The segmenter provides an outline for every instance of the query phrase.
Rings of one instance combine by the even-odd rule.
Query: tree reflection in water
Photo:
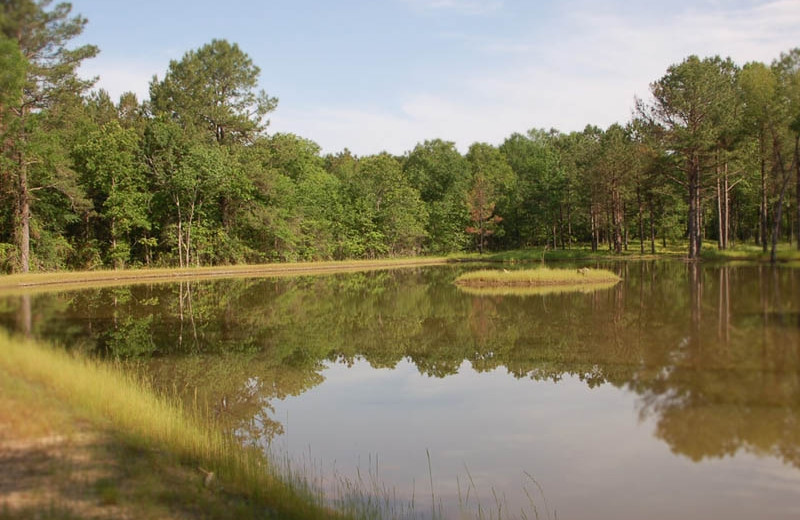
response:
[[[322,383],[325,365],[365,359],[372,367],[393,367],[408,358],[421,373],[440,378],[456,373],[466,359],[477,372],[503,368],[514,377],[558,381],[567,375],[580,378],[589,388],[607,384],[637,393],[639,417],[655,419],[657,435],[675,452],[696,461],[745,451],[777,457],[800,468],[800,307],[800,270],[765,266],[718,266],[662,261],[612,264],[624,281],[613,288],[586,293],[521,296],[478,296],[459,292],[451,282],[464,267],[446,267],[285,279],[217,280],[8,297],[0,303],[0,319],[5,326],[104,358],[123,359],[168,392],[177,391],[190,405],[202,407],[248,443],[279,436],[284,430],[270,403],[302,393]]]

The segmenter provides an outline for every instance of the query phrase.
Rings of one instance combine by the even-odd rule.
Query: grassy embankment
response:
[[[761,246],[749,244],[740,244],[726,250],[720,250],[713,246],[703,248],[701,252],[701,258],[708,261],[745,262],[770,263],[770,251],[764,252]],[[800,262],[800,252],[794,244],[782,243],[777,246],[776,253],[777,261],[781,263],[795,263]]]
[[[647,245],[645,254],[641,254],[638,242],[629,244],[628,250],[618,254],[601,247],[598,251],[592,251],[589,245],[583,244],[574,244],[568,249],[554,249],[550,247],[535,247],[497,252],[492,252],[481,255],[474,253],[464,254],[452,257],[457,260],[461,260],[509,263],[525,263],[559,261],[606,260],[638,260],[647,259],[678,258],[686,256],[686,249],[683,244],[671,243],[665,248],[659,244],[654,255],[649,252],[649,242]]]
[[[574,245],[569,249],[556,249],[539,247],[490,253],[480,255],[473,253],[454,256],[454,260],[508,263],[525,263],[563,261],[609,260],[616,261],[640,260],[675,259],[687,258],[687,251],[685,243],[670,243],[665,247],[658,245],[655,254],[649,253],[649,243],[646,248],[647,253],[641,255],[638,243],[631,243],[627,251],[617,254],[605,249],[594,251],[587,245]],[[748,244],[738,244],[724,251],[718,250],[715,243],[706,242],[701,252],[701,259],[709,261],[737,261],[767,263],[771,260],[769,252],[763,253],[761,247]],[[800,262],[800,253],[794,244],[782,243],[777,247],[777,259],[779,263]]]
[[[157,395],[140,382],[115,367],[85,359],[34,342],[12,338],[2,332],[0,342],[0,518],[17,519],[34,517],[59,519],[88,518],[318,518],[337,516],[320,505],[320,498],[287,484],[277,476],[260,450],[244,448],[202,419],[202,412],[186,412],[176,400]]]
[[[186,280],[243,277],[268,277],[325,274],[439,265],[448,263],[451,259],[440,257],[418,257],[399,259],[338,261],[276,264],[242,265],[181,268],[151,268],[89,271],[63,271],[4,275],[0,276],[0,291],[5,293],[23,290],[27,292],[32,288],[39,288],[43,290],[54,290],[67,288],[96,287],[142,283],[164,283]]]

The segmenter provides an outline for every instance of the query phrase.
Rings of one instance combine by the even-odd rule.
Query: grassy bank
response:
[[[480,270],[464,273],[455,279],[455,283],[460,286],[465,286],[473,288],[524,287],[563,286],[586,286],[596,284],[612,284],[617,282],[621,279],[611,271],[600,269],[557,269],[542,267],[541,268],[509,271],[503,270]]]
[[[475,253],[452,256],[455,261],[476,261],[506,263],[526,263],[563,261],[608,260],[622,261],[631,260],[643,260],[687,257],[687,249],[684,243],[668,243],[666,247],[659,244],[654,255],[650,251],[648,243],[646,249],[647,253],[641,254],[638,242],[629,245],[628,251],[617,254],[605,249],[593,251],[587,245],[575,245],[569,249],[556,249],[539,247],[490,253],[479,255]],[[716,243],[706,242],[701,251],[700,259],[710,261],[741,261],[765,263],[770,261],[770,252],[764,253],[760,246],[748,244],[738,244],[726,250],[717,250]],[[782,243],[777,247],[777,260],[782,263],[791,262],[800,262],[800,252],[794,244]]]
[[[462,261],[477,261],[507,263],[526,263],[560,261],[601,260],[633,260],[671,258],[678,258],[686,256],[686,247],[682,244],[668,244],[666,248],[659,244],[654,255],[650,253],[649,244],[647,244],[645,255],[641,253],[638,243],[630,244],[628,250],[618,254],[612,252],[605,248],[594,251],[587,245],[574,245],[569,249],[557,249],[538,247],[489,253],[481,255],[476,253],[460,255],[452,258]]]
[[[261,450],[246,449],[201,419],[201,414],[186,413],[176,400],[157,395],[119,369],[74,356],[64,351],[0,334],[0,458],[5,473],[0,483],[0,518],[27,518],[32,515],[47,518],[118,517],[145,518],[325,518],[335,516],[310,495],[285,483],[274,473]]]
[[[180,280],[243,277],[267,277],[338,273],[439,265],[447,263],[450,259],[439,257],[421,257],[417,258],[341,261],[275,264],[219,266],[184,268],[150,268],[117,270],[49,272],[6,275],[0,276],[0,293],[10,293],[40,288],[46,290],[65,288],[94,287],[145,283],[172,282]]]
[[[764,252],[761,246],[749,244],[740,244],[725,250],[720,250],[713,246],[704,248],[701,252],[701,259],[711,261],[737,261],[767,263],[770,262],[770,251]],[[777,261],[782,263],[791,262],[800,262],[800,252],[794,244],[782,243],[776,249],[776,253]]]

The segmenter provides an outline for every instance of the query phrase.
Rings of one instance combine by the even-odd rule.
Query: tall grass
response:
[[[142,382],[118,369],[31,341],[12,338],[0,332],[0,373],[20,378],[41,386],[46,394],[75,409],[129,443],[140,448],[164,451],[175,456],[180,462],[215,474],[215,480],[228,493],[239,496],[266,517],[278,516],[282,518],[326,518],[340,516],[323,506],[312,496],[280,479],[260,450],[243,448],[235,440],[203,420],[201,411],[185,412],[177,399],[154,393]]]

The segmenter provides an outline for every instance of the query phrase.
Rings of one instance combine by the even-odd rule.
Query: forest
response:
[[[741,243],[757,244],[774,259],[777,243],[800,243],[800,47],[786,51],[769,63],[736,63],[729,58],[688,56],[651,83],[648,98],[632,100],[631,120],[604,129],[590,124],[579,132],[538,129],[509,135],[499,146],[474,142],[464,155],[446,139],[426,140],[399,157],[386,153],[359,157],[347,150],[323,155],[317,143],[294,134],[269,133],[269,117],[279,102],[259,87],[260,69],[236,43],[216,39],[170,62],[167,70],[153,78],[147,101],[126,92],[117,101],[78,74],[79,65],[99,53],[97,46],[72,44],[88,22],[65,3],[51,4],[50,0],[3,0],[0,4],[0,272],[199,265],[424,255],[537,247],[561,249],[583,246],[619,253],[631,249],[654,254],[669,243],[682,243],[690,259],[698,258],[703,247],[725,249]]]

